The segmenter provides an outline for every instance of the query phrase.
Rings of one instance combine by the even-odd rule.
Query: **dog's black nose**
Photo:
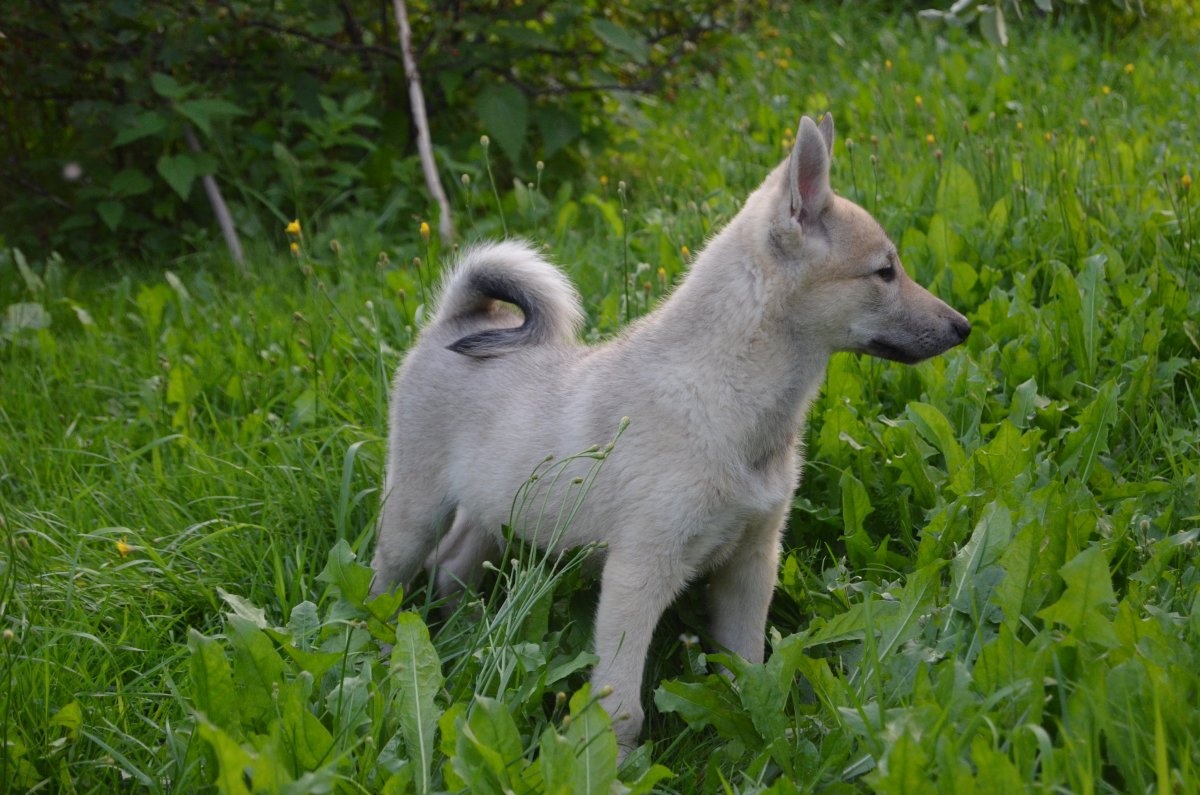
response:
[[[958,342],[961,343],[967,339],[971,331],[971,324],[964,318],[954,318],[951,322],[953,328],[958,337]]]

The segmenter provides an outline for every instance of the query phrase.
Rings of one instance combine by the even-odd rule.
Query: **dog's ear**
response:
[[[807,115],[801,119],[788,166],[791,214],[793,218],[802,223],[815,220],[826,207],[832,196],[829,175],[834,132],[833,117],[827,113],[818,127]]]

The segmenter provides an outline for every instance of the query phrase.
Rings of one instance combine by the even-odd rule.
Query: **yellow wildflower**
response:
[[[889,59],[885,59],[884,65],[886,70],[890,71],[893,67],[893,62]]]
[[[1084,128],[1088,128],[1089,124],[1088,120],[1085,118],[1081,118],[1079,121],[1079,125]]]
[[[667,273],[664,267],[659,267],[657,271],[657,276],[660,283],[661,284],[665,285],[667,278]]]
[[[299,255],[300,251],[300,247],[297,243],[293,241],[290,245],[290,250],[293,255]]]
[[[1135,68],[1132,63],[1127,63],[1124,68],[1125,74],[1132,74]]]
[[[775,64],[778,68],[783,69],[787,69],[789,66],[789,61],[784,58],[776,59]]]
[[[1044,140],[1048,143],[1053,140],[1053,134],[1048,131],[1044,133]]]
[[[134,549],[134,547],[127,543],[127,539],[124,536],[122,539],[116,542],[117,551],[122,558],[127,557]]]
[[[1192,183],[1192,179],[1190,174],[1185,173],[1181,178],[1181,184],[1184,191],[1189,191]]]
[[[926,143],[931,145],[935,143],[936,139],[932,133],[928,133],[926,137]]]
[[[609,179],[606,175],[600,175],[599,181],[602,187],[607,187]]]
[[[923,100],[921,96],[917,95],[914,100],[916,106],[919,108],[923,107]]]
[[[287,234],[298,236],[301,234],[301,226],[297,218],[288,224],[285,228]]]
[[[1019,121],[1018,120],[1016,124],[1016,129],[1021,132],[1024,128],[1023,122]]]
[[[424,242],[428,243],[430,236],[430,228],[427,222],[422,221],[420,225],[419,232],[421,237]]]
[[[686,261],[690,256],[690,249],[685,245],[681,245],[681,254]]]
[[[1106,95],[1110,94],[1111,90],[1110,86],[1106,85],[1103,85],[1101,89],[1102,93]]]

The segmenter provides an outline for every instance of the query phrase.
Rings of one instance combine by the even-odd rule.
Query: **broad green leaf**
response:
[[[611,720],[597,701],[591,697],[590,686],[585,685],[570,698],[569,707],[572,720],[565,733],[566,739],[572,746],[577,758],[573,791],[582,795],[606,795],[616,779],[617,753],[618,749],[616,736],[612,729]]]
[[[878,609],[873,616],[873,622],[880,635],[876,652],[879,658],[883,659],[896,652],[908,641],[920,634],[923,622],[931,613],[940,591],[942,573],[945,563],[939,560],[925,565],[908,576],[904,586],[896,596],[899,609],[879,615]],[[881,604],[894,604],[885,602]]]
[[[647,795],[653,791],[658,783],[676,777],[672,771],[660,764],[653,764],[640,776],[632,782],[628,782],[628,791],[625,795]]]
[[[1084,326],[1085,320],[1079,287],[1074,275],[1064,263],[1058,263],[1054,274],[1051,291],[1057,301],[1054,307],[1054,313],[1066,326],[1070,356],[1076,367],[1087,380],[1091,367],[1091,361],[1085,340]]]
[[[1111,647],[1119,644],[1111,622],[1105,614],[1116,601],[1112,587],[1110,571],[1102,549],[1095,544],[1077,555],[1060,568],[1059,572],[1066,584],[1066,589],[1059,601],[1036,614],[1045,621],[1065,626],[1078,641]]]
[[[373,573],[371,569],[357,562],[356,556],[345,539],[340,539],[330,551],[326,565],[316,579],[337,588],[341,597],[356,607],[362,608],[369,594]]]
[[[972,791],[977,795],[1009,795],[1013,793],[1030,791],[1031,786],[1022,776],[1021,772],[1004,751],[993,747],[989,733],[976,734],[971,743],[971,761],[975,769],[967,773],[968,779],[963,781],[961,787],[953,790],[963,792]]]
[[[905,731],[895,740],[890,742],[877,768],[865,777],[865,781],[875,792],[904,794],[928,792],[931,777],[927,769],[929,757],[918,741],[914,739],[910,731]]]
[[[654,692],[654,701],[660,711],[677,713],[690,725],[697,729],[711,724],[722,737],[750,743],[760,742],[755,726],[734,696],[727,681],[716,675],[711,675],[699,682],[666,681]]]
[[[977,592],[981,572],[996,563],[1012,536],[1011,511],[1000,502],[992,502],[985,510],[968,541],[951,562],[951,584],[948,596],[949,603],[959,611],[973,614],[987,597]]]
[[[174,105],[175,109],[191,121],[209,137],[212,133],[212,121],[246,115],[245,111],[233,103],[219,99],[197,99],[180,101]]]
[[[501,701],[477,695],[467,718],[459,727],[456,755],[452,761],[456,771],[467,782],[472,792],[488,792],[505,793],[514,791],[514,777],[520,774],[524,766],[520,737],[511,713]]]
[[[293,607],[288,621],[287,628],[293,642],[301,649],[309,649],[316,638],[321,625],[316,604],[306,600]]]
[[[184,408],[188,407],[201,392],[202,386],[190,367],[181,363],[173,365],[168,376],[166,397],[168,404]]]
[[[430,640],[428,629],[417,614],[403,613],[397,617],[396,641],[391,654],[390,673],[396,692],[395,708],[401,732],[410,758],[418,767],[414,775],[418,794],[423,795],[431,788],[431,772],[434,737],[440,715],[435,703],[435,698],[443,683],[440,660]]]
[[[51,316],[40,303],[32,302],[22,302],[8,305],[5,311],[3,330],[6,334],[14,334],[21,331],[45,329],[51,325]]]
[[[956,162],[950,161],[943,166],[942,177],[937,189],[936,206],[937,212],[946,217],[954,219],[956,224],[965,229],[973,226],[982,219],[982,214],[978,189],[974,179],[968,170]]]
[[[237,726],[238,699],[234,685],[232,671],[224,650],[218,641],[206,637],[192,628],[188,637],[188,645],[191,651],[190,667],[191,679],[191,696],[193,704],[209,721],[222,728],[232,730]]]
[[[189,154],[182,153],[177,155],[162,155],[158,160],[156,166],[157,171],[174,191],[183,199],[187,199],[194,181],[197,175],[197,171],[193,159]]]
[[[264,610],[253,605],[247,600],[239,596],[229,593],[222,588],[218,586],[217,591],[222,600],[228,605],[233,614],[247,620],[260,629],[266,629],[269,625]]]
[[[814,632],[805,636],[804,648],[863,639],[867,630],[867,618],[864,603],[860,601],[853,604],[846,611],[837,614],[817,626]],[[892,617],[901,612],[899,603],[895,601],[884,601],[872,596],[868,596],[872,601],[870,609],[872,623],[877,632],[881,623],[887,623]]]
[[[966,462],[966,455],[957,440],[955,431],[943,413],[935,406],[920,402],[910,402],[906,409],[906,415],[923,437],[941,452],[945,460],[947,472],[954,473],[963,467]]]
[[[618,206],[613,202],[605,200],[594,194],[588,194],[581,199],[583,203],[597,208],[608,224],[613,236],[619,238],[624,234],[624,226]]]
[[[135,301],[150,336],[156,336],[161,326],[167,304],[171,300],[172,294],[170,288],[164,283],[144,286],[137,294]]]
[[[438,725],[440,736],[439,748],[443,756],[448,760],[453,760],[456,754],[460,727],[466,719],[468,704],[464,702],[456,702],[446,709],[438,720]],[[455,773],[453,764],[443,764],[442,769],[445,786],[451,790],[461,790],[466,788],[466,782]]]
[[[1037,522],[1032,522],[1021,529],[1001,553],[998,564],[1005,572],[1005,577],[991,594],[991,601],[1002,610],[1004,625],[1015,632],[1022,623],[1024,605],[1034,571],[1034,560],[1041,527]]]
[[[577,768],[579,763],[573,745],[564,737],[558,734],[553,727],[549,727],[543,733],[539,743],[539,756],[536,764],[539,766],[543,782],[543,790],[546,795],[573,795]]]
[[[648,56],[649,48],[645,40],[640,36],[626,29],[607,19],[598,17],[592,20],[591,26],[592,30],[606,45],[630,55],[639,63],[644,63]]]
[[[302,672],[295,680],[281,688],[279,699],[281,706],[280,718],[273,726],[274,733],[278,735],[280,746],[291,759],[297,771],[313,771],[330,762],[335,737],[309,709],[308,704],[313,685],[313,676]],[[334,721],[337,730],[347,728]]]
[[[1107,255],[1097,254],[1085,259],[1081,270],[1076,280],[1080,290],[1081,320],[1081,328],[1084,363],[1084,379],[1091,380],[1096,371],[1100,330],[1100,312],[1107,302],[1107,284],[1104,272]]]
[[[73,740],[77,738],[79,731],[83,724],[83,713],[78,701],[72,700],[57,711],[49,720],[50,726],[62,726],[67,730],[69,739]]]
[[[534,117],[542,142],[542,156],[548,159],[581,135],[581,123],[578,115],[569,108],[553,107],[539,107],[534,110]]]
[[[161,114],[155,111],[142,111],[137,114],[128,125],[121,128],[113,143],[114,146],[121,146],[148,137],[160,135],[167,129],[167,121]]]
[[[847,547],[847,553],[853,566],[861,568],[872,562],[874,549],[870,538],[864,528],[864,520],[873,510],[868,493],[860,481],[847,469],[842,475],[839,482],[842,498],[843,531]]]
[[[980,29],[985,38],[995,46],[1006,47],[1008,43],[1007,29],[1001,4],[997,3],[981,11],[979,19]]]
[[[200,738],[211,747],[217,760],[218,768],[215,784],[222,795],[251,795],[252,791],[247,785],[247,771],[256,769],[258,761],[255,756],[245,750],[231,737],[219,727],[203,719],[197,723],[197,732]]]
[[[1108,434],[1117,417],[1119,390],[1115,379],[1110,379],[1101,386],[1095,399],[1079,414],[1078,425],[1065,436],[1060,455],[1060,466],[1064,473],[1075,473],[1085,484],[1100,453],[1108,450]]]
[[[126,168],[117,174],[109,185],[109,188],[116,197],[130,197],[144,194],[152,189],[153,183],[140,169],[132,168]]]
[[[1036,409],[1038,396],[1036,379],[1032,377],[1019,385],[1014,391],[1010,402],[1009,419],[1017,428],[1022,429],[1028,427]]]
[[[1033,665],[1035,654],[1017,638],[1007,625],[1001,625],[995,637],[982,648],[974,666],[973,676],[979,688],[984,692],[995,692],[1027,680],[1039,672]]]
[[[236,708],[243,716],[252,720],[265,719],[274,713],[276,691],[283,684],[284,664],[269,638],[253,622],[238,615],[229,615],[227,622],[227,635],[233,650],[233,670],[237,692]]]
[[[316,678],[320,678],[328,671],[345,661],[345,654],[341,652],[325,652],[300,649],[285,642],[281,647],[282,653],[302,670]]]
[[[765,664],[750,664],[739,658],[721,655],[727,662],[727,666],[736,674],[737,692],[742,705],[754,724],[760,737],[767,743],[773,738],[783,736],[789,724],[785,710],[796,669],[803,654],[803,639],[801,635],[791,635],[774,646],[770,657]]]
[[[163,73],[156,72],[151,75],[151,85],[155,92],[168,99],[176,100],[181,99],[186,96],[187,92],[174,77]]]
[[[926,240],[928,247],[934,255],[939,267],[947,269],[952,261],[959,259],[965,244],[962,238],[952,227],[951,223],[942,214],[938,213],[931,218]]]
[[[59,299],[66,303],[75,315],[81,326],[90,327],[95,326],[95,322],[89,311],[82,305],[70,299]]]
[[[25,285],[27,290],[37,296],[44,288],[44,283],[40,276],[30,268],[22,251],[15,247],[12,251],[13,259]]]
[[[529,112],[527,99],[521,91],[509,83],[487,85],[476,98],[475,106],[476,112],[488,134],[495,139],[511,162],[518,163],[526,140]]]
[[[116,231],[124,215],[124,205],[120,202],[110,200],[101,202],[96,205],[96,212],[110,231]]]
[[[373,688],[371,666],[363,666],[357,676],[344,678],[330,690],[325,699],[326,713],[331,717],[333,729],[340,736],[354,736],[360,727],[371,722],[371,718],[368,708]]]

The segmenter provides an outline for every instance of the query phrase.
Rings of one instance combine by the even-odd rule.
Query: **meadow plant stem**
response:
[[[483,148],[486,169],[501,222],[503,231],[505,237],[509,235],[501,198],[499,194],[490,163],[489,148],[489,143],[486,136],[481,140]]]

